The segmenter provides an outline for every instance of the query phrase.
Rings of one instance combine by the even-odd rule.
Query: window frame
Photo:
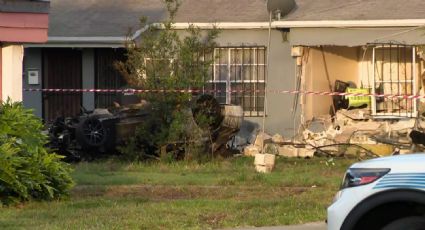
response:
[[[262,107],[258,102],[265,97],[265,93],[267,69],[266,46],[225,46],[214,48],[213,54],[214,62],[211,64],[212,68],[212,76],[207,82],[208,84],[212,84],[215,94],[217,89],[216,84],[225,83],[225,104],[232,104],[232,101],[236,99],[237,96],[242,98],[241,106],[244,108],[244,116],[257,117],[263,116],[264,112],[264,101]],[[254,84],[250,88],[252,89],[247,96],[244,89],[242,93],[236,93],[232,92],[234,84],[242,84],[245,89],[244,84]],[[249,110],[246,110],[244,104],[246,97],[253,99],[253,105],[250,106]],[[250,73],[250,79],[245,81],[245,76],[243,75],[244,67],[251,68]],[[237,67],[241,67],[240,72],[241,73],[239,78],[232,76],[232,70]],[[224,66],[226,73],[224,79],[216,69]],[[248,63],[245,63],[244,56],[247,49],[248,51],[249,59]],[[234,60],[239,57],[238,55],[242,49],[242,56],[240,62]],[[259,85],[264,85],[264,92],[256,92],[257,90],[261,90]],[[223,59],[221,55],[222,50],[227,53]],[[259,50],[262,50],[263,57],[261,59]],[[260,71],[263,71],[261,79],[259,77]],[[234,74],[237,75],[235,70]],[[262,59],[264,61],[260,63]]]

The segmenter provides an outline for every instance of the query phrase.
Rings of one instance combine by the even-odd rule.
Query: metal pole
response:
[[[372,58],[372,65],[373,75],[372,88],[371,92],[373,96],[374,95],[376,94],[376,70],[375,61],[376,49],[377,48],[373,47]],[[377,112],[376,97],[371,96],[372,111],[372,115],[376,115]]]
[[[265,83],[264,81],[265,86],[264,103],[263,111],[262,130],[263,134],[265,131],[265,123],[267,107],[267,91],[268,81],[267,83],[270,68],[269,67],[270,61],[269,63],[270,58],[271,42],[271,36],[272,18],[272,12],[270,12],[269,15],[269,27],[268,36],[267,55],[267,66],[266,64],[267,72],[266,76],[264,76]],[[263,149],[264,151],[264,147],[263,145]]]

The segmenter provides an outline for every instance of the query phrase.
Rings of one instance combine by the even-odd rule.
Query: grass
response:
[[[267,226],[297,224],[315,221],[324,221],[326,214],[326,208],[330,203],[334,194],[337,190],[345,170],[354,160],[338,159],[332,162],[324,158],[316,158],[307,160],[278,158],[275,170],[270,174],[257,174],[252,164],[254,159],[241,157],[202,164],[179,162],[171,164],[157,163],[124,164],[111,161],[96,163],[83,163],[76,165],[73,176],[77,183],[69,200],[40,203],[34,201],[18,207],[0,208],[0,229],[175,229],[206,229],[253,226]]]

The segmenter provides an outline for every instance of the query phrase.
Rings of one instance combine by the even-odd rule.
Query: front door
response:
[[[53,48],[47,48],[43,50],[43,89],[82,89],[82,54],[81,50],[66,48],[61,49]],[[82,103],[82,93],[71,93],[57,92],[53,93],[49,92],[43,92],[43,117],[46,122],[50,122],[61,116],[74,116],[79,114]]]

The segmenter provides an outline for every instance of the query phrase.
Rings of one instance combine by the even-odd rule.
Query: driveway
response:
[[[255,228],[253,227],[241,228],[233,229],[236,230],[326,230],[327,228],[327,226],[325,222],[316,222],[314,223],[310,223],[302,225],[285,226],[265,227],[261,227]]]

